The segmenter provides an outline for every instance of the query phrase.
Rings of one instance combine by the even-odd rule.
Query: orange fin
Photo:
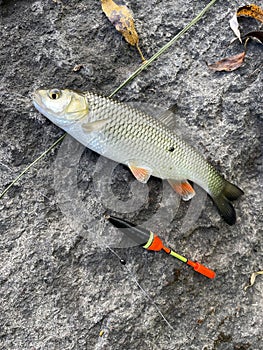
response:
[[[149,168],[145,166],[141,166],[137,165],[132,162],[129,162],[128,165],[131,171],[137,180],[143,183],[147,183],[147,182],[150,177],[152,173],[152,170]]]
[[[186,201],[191,199],[195,194],[195,190],[193,188],[189,183],[187,180],[180,181],[172,180],[174,179],[169,179],[168,181],[169,183],[176,193],[183,197],[181,198]]]

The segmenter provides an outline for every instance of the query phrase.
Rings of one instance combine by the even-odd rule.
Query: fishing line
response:
[[[54,148],[55,148],[57,144],[58,144],[63,140],[66,135],[67,134],[63,134],[59,139],[58,138],[54,144],[53,144],[44,152],[23,170],[6,188],[1,194],[0,192],[0,200],[18,180],[41,159]]]
[[[125,265],[124,267],[128,272],[137,286],[146,297],[152,304],[155,308],[159,314],[165,322],[169,327],[169,328],[175,332],[177,331],[175,329],[171,324],[166,318],[160,309],[147,292],[140,284],[137,279],[133,273],[130,269],[130,268]],[[124,265],[121,261],[125,260],[121,258],[121,256],[113,250],[110,246],[106,245],[106,249],[107,247],[119,260],[122,264],[123,265]]]

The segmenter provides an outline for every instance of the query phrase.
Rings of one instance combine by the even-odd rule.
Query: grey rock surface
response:
[[[230,180],[242,188],[246,194],[235,204],[238,219],[236,225],[231,227],[224,223],[210,200],[206,199],[202,213],[185,231],[180,228],[195,212],[189,212],[191,204],[183,202],[172,214],[172,220],[166,220],[169,210],[158,216],[151,228],[158,231],[161,237],[177,251],[214,269],[217,274],[216,280],[209,280],[172,258],[161,253],[148,252],[139,247],[118,248],[111,246],[116,255],[107,246],[114,235],[101,217],[108,209],[105,196],[94,189],[94,176],[103,176],[103,172],[95,172],[102,158],[88,150],[84,151],[78,164],[76,193],[71,191],[71,206],[64,205],[69,198],[63,198],[63,191],[71,188],[70,177],[74,162],[67,158],[68,166],[57,162],[62,150],[57,147],[25,174],[0,202],[0,350],[134,349],[235,350],[259,350],[263,348],[262,339],[262,277],[258,276],[254,286],[244,291],[252,272],[262,269],[262,155],[261,151],[262,123],[262,46],[255,42],[249,44],[246,62],[240,69],[230,73],[215,73],[208,70],[205,62],[213,62],[227,55],[241,53],[242,47],[236,42],[228,47],[233,37],[228,22],[237,7],[244,4],[240,1],[218,1],[204,17],[168,51],[115,96],[118,100],[154,104],[166,108],[177,103],[177,117],[189,126],[187,133],[192,134],[197,148]],[[0,191],[4,189],[18,174],[64,133],[38,113],[32,106],[30,94],[37,87],[64,87],[93,91],[108,95],[140,65],[139,54],[121,38],[102,12],[99,1],[1,0],[0,5],[1,30],[0,51]],[[133,11],[142,51],[149,58],[191,20],[209,2],[203,1],[186,2],[181,0],[153,1],[146,2],[131,0],[125,2]],[[148,186],[140,187],[142,193],[146,187],[149,192],[147,201],[141,208],[118,215],[139,223],[146,223],[163,205],[163,184],[157,179],[150,179]],[[111,180],[112,190],[117,198],[125,203],[131,196],[132,176],[125,167],[117,166]],[[69,139],[61,147],[72,147],[64,155],[78,150],[78,144]],[[84,67],[76,72],[71,71],[79,63]],[[118,256],[126,260],[126,265],[120,264]],[[160,311],[169,322],[172,328],[162,318]],[[76,197],[81,206],[75,207]]]

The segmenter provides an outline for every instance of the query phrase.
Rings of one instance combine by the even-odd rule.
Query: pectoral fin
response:
[[[172,180],[174,179],[169,179],[168,181],[169,183],[176,193],[177,193],[181,196],[183,200],[187,201],[191,199],[195,194],[195,190],[193,188],[189,183],[187,180],[180,181]]]
[[[88,123],[82,125],[83,130],[88,133],[89,133],[103,129],[104,126],[108,123],[109,119],[103,119],[101,120],[100,120]]]
[[[137,180],[143,183],[147,183],[147,182],[150,177],[152,173],[152,168],[151,170],[148,166],[142,165],[140,165],[135,162],[128,162],[128,166],[133,174]]]

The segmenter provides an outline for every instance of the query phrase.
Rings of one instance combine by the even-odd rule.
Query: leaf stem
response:
[[[143,65],[146,61],[147,61],[144,56],[139,46],[139,44],[137,41],[136,46],[136,47],[141,57]]]

